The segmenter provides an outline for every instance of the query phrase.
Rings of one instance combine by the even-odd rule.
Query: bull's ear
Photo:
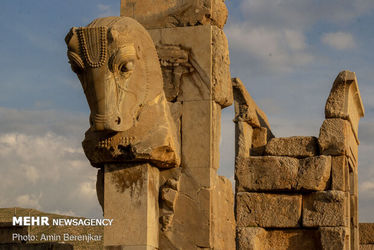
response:
[[[69,44],[69,43],[71,39],[76,33],[76,29],[77,29],[76,27],[72,27],[68,33],[65,38],[65,42],[68,46]]]
[[[113,29],[109,29],[108,34],[108,41],[111,43],[115,41],[118,41],[119,39],[119,33],[118,31]]]

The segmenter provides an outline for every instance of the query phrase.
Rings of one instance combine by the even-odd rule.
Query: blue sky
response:
[[[80,143],[88,126],[88,107],[79,82],[67,63],[64,38],[71,26],[84,26],[96,17],[119,15],[120,0],[76,0],[72,1],[42,0],[35,1],[3,0],[0,10],[0,76],[0,173],[4,180],[0,185],[0,207],[21,206],[37,208],[46,211],[88,216],[98,216],[100,211],[95,192],[96,173],[83,154]],[[341,70],[346,69],[356,72],[367,116],[360,123],[360,164],[359,168],[360,196],[360,221],[374,221],[372,210],[374,206],[374,159],[372,155],[374,147],[374,85],[372,81],[374,32],[374,2],[370,0],[237,0],[225,2],[229,9],[229,19],[224,29],[229,41],[232,76],[240,77],[255,100],[267,114],[275,136],[312,135],[317,136],[324,117],[324,105],[335,77]],[[234,126],[232,122],[233,110],[230,106],[223,111],[222,122],[221,161],[220,174],[233,178]]]

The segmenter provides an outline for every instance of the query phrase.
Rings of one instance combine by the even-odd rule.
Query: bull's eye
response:
[[[126,62],[120,65],[119,67],[119,71],[122,73],[127,73],[131,72],[134,68],[134,65],[132,61],[128,61],[130,62]]]

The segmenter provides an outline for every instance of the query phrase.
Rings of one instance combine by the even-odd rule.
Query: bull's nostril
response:
[[[119,125],[121,122],[121,121],[120,117],[116,117],[118,118],[114,121]]]

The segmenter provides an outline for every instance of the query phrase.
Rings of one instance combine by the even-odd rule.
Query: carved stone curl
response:
[[[88,103],[91,111],[90,118],[90,127],[82,144],[86,155],[94,167],[100,167],[105,163],[136,161],[149,161],[161,168],[178,166],[180,162],[180,147],[176,138],[176,131],[164,93],[162,75],[158,57],[152,40],[145,28],[136,21],[127,17],[106,17],[95,20],[86,27],[72,28],[65,39],[68,47],[68,53],[69,63],[81,82]]]

